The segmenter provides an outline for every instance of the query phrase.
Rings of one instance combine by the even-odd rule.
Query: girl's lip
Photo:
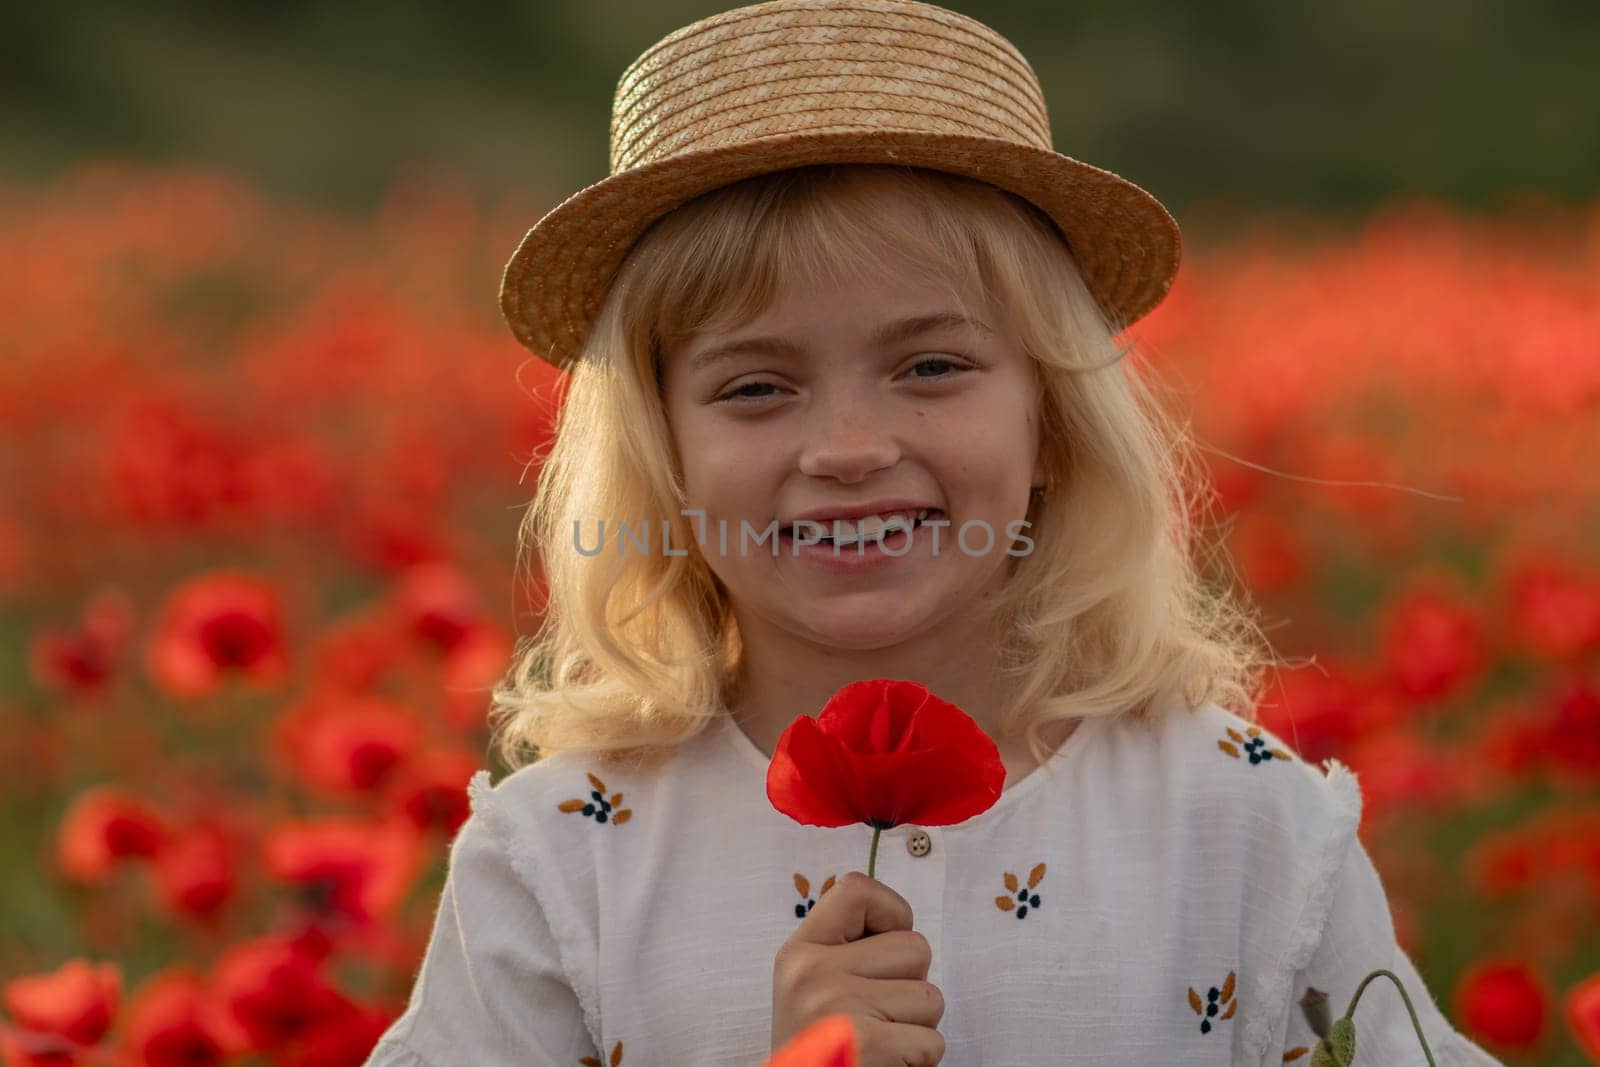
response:
[[[794,516],[785,525],[789,527],[802,521],[808,521],[827,526],[836,519],[855,521],[871,516],[907,512],[913,513],[925,510],[932,514],[940,511],[936,507],[904,499],[886,500],[859,506],[830,509],[820,509]]]
[[[945,513],[939,508],[929,508],[924,519],[917,523],[913,529],[919,529],[929,521],[945,519]],[[779,537],[791,542],[793,541],[793,524],[779,528]],[[832,521],[819,521],[815,524],[822,529],[831,532]]]
[[[818,543],[798,545],[788,531],[781,532],[782,556],[833,570],[853,573],[890,565],[899,560],[919,558],[930,550],[924,546],[931,545],[931,536],[926,533],[920,539],[915,534],[923,530],[919,524],[911,533],[911,545],[893,553],[884,550],[876,538],[869,538],[864,542],[847,546],[836,546],[830,543]],[[930,511],[929,518],[943,518],[943,512]]]

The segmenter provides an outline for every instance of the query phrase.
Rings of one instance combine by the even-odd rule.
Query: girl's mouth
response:
[[[779,531],[780,542],[792,546],[790,551],[839,553],[875,551],[881,547],[896,555],[905,548],[917,529],[945,517],[940,509],[926,509],[912,516],[899,515],[893,517],[885,524],[883,520],[873,521],[872,517],[854,522],[847,520],[820,523],[813,525],[796,524],[806,535],[803,540],[796,540],[796,527],[792,526]],[[836,529],[839,533],[837,540],[833,537]]]

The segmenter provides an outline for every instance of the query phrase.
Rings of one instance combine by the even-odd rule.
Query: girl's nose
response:
[[[800,450],[800,471],[809,476],[835,478],[848,481],[858,480],[876,470],[891,466],[900,458],[900,447],[890,427],[872,404],[858,396],[834,399],[818,406],[815,417],[807,421],[804,440]]]

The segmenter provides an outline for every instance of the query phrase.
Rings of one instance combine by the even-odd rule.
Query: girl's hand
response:
[[[774,963],[772,1026],[772,1049],[776,1049],[809,1024],[829,1014],[847,1015],[855,1026],[860,1048],[859,1067],[931,1067],[941,1061],[946,1043],[936,1027],[945,1007],[941,991],[925,980],[933,957],[927,939],[913,930],[910,903],[886,885],[859,872],[849,872],[819,900],[777,952]]]

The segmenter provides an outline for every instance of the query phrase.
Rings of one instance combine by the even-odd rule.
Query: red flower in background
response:
[[[403,632],[409,633],[419,644],[443,654],[449,654],[477,624],[482,614],[476,590],[455,567],[431,562],[410,568],[399,578],[392,597],[392,606]]]
[[[53,1035],[81,1046],[94,1046],[105,1035],[117,1013],[121,992],[121,969],[114,963],[93,964],[76,958],[47,974],[17,978],[5,983],[0,995],[6,1010],[18,1026],[34,1034]]]
[[[221,1039],[208,1009],[205,985],[201,977],[186,968],[177,968],[155,974],[142,985],[129,1004],[119,1043],[128,1062],[146,1067],[214,1067],[223,1063],[226,1057]]]
[[[342,995],[337,995],[328,1002],[326,1009],[306,1031],[282,1061],[290,1067],[362,1067],[378,1040],[396,1017],[395,1013],[373,1006],[361,1004]]]
[[[1476,745],[1479,751],[1479,761],[1512,782],[1518,782],[1541,768],[1546,756],[1546,728],[1537,718],[1537,713],[1521,700],[1507,703],[1504,707],[1485,713],[1477,732]]]
[[[336,452],[324,443],[293,432],[278,436],[279,431],[269,438],[252,440],[249,451],[242,457],[239,475],[243,490],[242,497],[254,513],[283,524],[324,525],[341,504],[342,474]]]
[[[1513,567],[1504,582],[1509,606],[1509,625],[1520,644],[1542,658],[1562,661],[1600,647],[1600,576],[1575,561],[1555,559],[1528,560]]]
[[[339,1008],[340,997],[323,972],[320,962],[290,941],[269,937],[239,943],[229,948],[214,967],[207,994],[209,1018],[224,1047],[231,1052],[280,1050],[302,1039]]]
[[[460,730],[471,730],[484,722],[484,695],[498,681],[513,650],[512,643],[501,628],[485,624],[472,627],[457,640],[440,666],[440,684],[444,697],[444,717],[450,725]]]
[[[809,1025],[783,1045],[766,1063],[763,1067],[857,1067],[859,1055],[854,1025],[848,1017],[841,1015],[828,1015]]]
[[[1587,887],[1592,907],[1600,906],[1600,810],[1589,808],[1557,809],[1538,813],[1522,825],[1490,833],[1473,843],[1467,855],[1467,869],[1475,890],[1492,899],[1521,891],[1542,889],[1549,880],[1570,880],[1574,885]],[[1549,920],[1549,897],[1545,897],[1545,910],[1533,917],[1541,921]]]
[[[1552,714],[1545,733],[1545,752],[1549,765],[1580,783],[1600,783],[1600,688],[1583,679],[1572,678],[1565,683],[1552,701]]]
[[[421,857],[421,836],[406,820],[394,819],[379,822],[347,817],[328,817],[284,824],[270,832],[264,844],[265,867],[272,877],[299,887],[310,910],[317,916],[342,924],[360,926],[388,916],[403,897],[413,880]]]
[[[1535,886],[1543,870],[1543,849],[1540,843],[1520,831],[1503,831],[1483,836],[1473,843],[1468,852],[1465,865],[1475,891],[1486,898],[1495,899],[1521,892]]]
[[[1230,540],[1230,553],[1237,562],[1246,584],[1257,596],[1290,586],[1302,580],[1310,570],[1310,561],[1290,525],[1268,512],[1253,510],[1241,513]]]
[[[169,835],[164,820],[150,807],[118,788],[107,786],[88,789],[76,799],[66,813],[58,832],[57,853],[63,872],[70,878],[83,883],[97,883],[105,880],[119,861],[130,858],[152,858],[158,853]]]
[[[1563,1009],[1568,1028],[1579,1046],[1592,1062],[1600,1064],[1600,973],[1596,973],[1569,990],[1563,999]]]
[[[1277,672],[1276,681],[1280,696],[1262,700],[1258,708],[1260,726],[1288,742],[1307,762],[1316,763],[1331,757],[1342,757],[1346,748],[1356,739],[1370,733],[1381,724],[1387,724],[1389,714],[1373,684],[1332,656],[1312,666],[1289,668]]]
[[[1600,687],[1592,680],[1570,670],[1564,679],[1551,682],[1550,691],[1540,695],[1530,695],[1484,715],[1474,743],[1484,764],[1510,779],[1519,780],[1541,772],[1556,784],[1582,788],[1600,780]]]
[[[348,543],[344,550],[357,564],[387,573],[403,572],[410,567],[446,559],[452,554],[449,531],[443,527],[438,513],[412,502],[382,499],[360,503],[345,519],[345,528],[340,531]]]
[[[1402,727],[1372,734],[1354,743],[1345,755],[1349,766],[1359,776],[1363,798],[1362,822],[1398,811],[1413,812],[1420,808],[1439,808],[1453,802],[1461,787],[1456,779],[1454,762],[1441,744],[1412,729]]]
[[[803,824],[832,827],[864,822],[881,831],[908,821],[922,825],[952,825],[990,809],[1002,793],[1005,770],[994,742],[962,709],[931,694],[924,686],[913,682],[878,679],[851,683],[838,690],[814,719],[802,714],[780,736],[767,774],[767,794],[774,808]]]
[[[163,525],[183,529],[200,529],[231,517],[243,517],[251,506],[243,469],[249,446],[240,427],[222,425],[217,418],[202,411],[200,400],[147,387],[147,393],[133,398],[99,431],[103,439],[101,469],[95,473],[103,485],[106,500],[125,522],[137,526]]]
[[[1543,983],[1522,960],[1480,960],[1461,978],[1454,991],[1455,1012],[1473,1037],[1506,1048],[1527,1049],[1534,1045],[1542,1032],[1548,995]]]
[[[391,796],[396,807],[421,831],[437,827],[448,837],[453,836],[470,815],[470,804],[466,787],[472,776],[479,768],[479,759],[468,752],[454,749],[437,749],[425,753],[406,765],[392,780]]]
[[[147,667],[153,681],[170,694],[191,698],[209,694],[229,675],[244,676],[259,685],[275,684],[286,675],[287,667],[278,594],[273,584],[246,574],[221,572],[194,579],[177,588],[162,607],[156,629],[146,648]]]
[[[312,662],[313,688],[325,692],[365,692],[376,688],[380,680],[404,660],[406,653],[403,637],[388,610],[371,609],[325,624],[314,639],[310,655]]]
[[[83,611],[83,617],[76,626],[45,629],[35,638],[28,650],[32,676],[41,687],[77,694],[94,694],[103,691],[113,679],[133,631],[134,615],[131,599],[122,591],[106,591],[93,597]]]
[[[1431,700],[1453,695],[1485,667],[1486,645],[1478,619],[1467,606],[1431,589],[1418,589],[1391,606],[1384,626],[1383,657],[1392,681],[1399,691],[1414,700]]]
[[[154,867],[156,881],[166,905],[173,913],[203,919],[213,917],[234,894],[237,883],[237,863],[232,846],[222,829],[206,823],[198,823],[176,833],[157,858]]]
[[[380,697],[352,694],[324,693],[305,700],[278,719],[276,740],[295,773],[310,785],[339,794],[362,794],[379,790],[391,773],[421,746],[426,726],[418,713],[407,706]]]

